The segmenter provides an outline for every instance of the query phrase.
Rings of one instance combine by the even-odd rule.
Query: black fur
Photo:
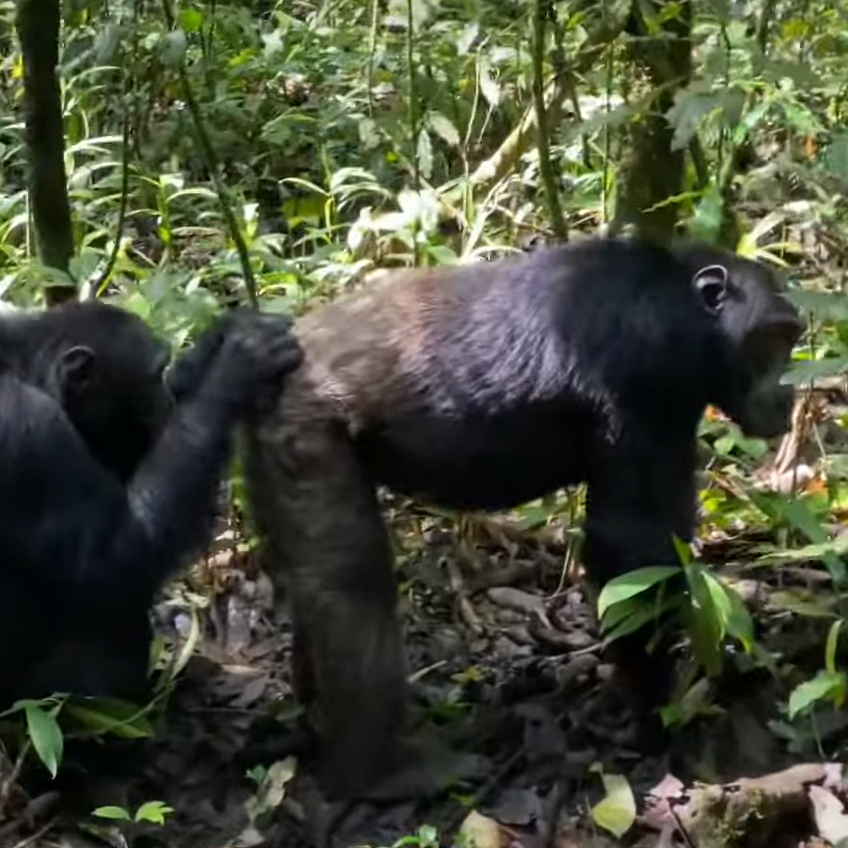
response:
[[[718,405],[754,435],[772,436],[788,427],[793,392],[777,382],[803,327],[796,311],[778,295],[773,275],[763,266],[706,247],[682,247],[672,252],[634,240],[589,240],[498,262],[396,273],[385,283],[319,308],[296,323],[296,333],[306,352],[306,366],[293,376],[276,412],[253,431],[249,470],[254,509],[294,608],[296,677],[300,697],[317,708],[322,747],[322,780],[331,795],[358,794],[391,765],[391,741],[402,727],[404,678],[389,544],[373,488],[380,483],[423,500],[467,510],[511,507],[573,483],[588,482],[585,565],[597,584],[636,567],[676,561],[671,535],[690,540],[694,527],[695,430],[707,403]],[[661,663],[638,664],[642,644],[637,639],[619,647],[646,694],[662,688]]]
[[[0,701],[48,695],[54,691],[132,697],[144,693],[151,636],[147,613],[157,588],[203,544],[214,509],[217,485],[228,461],[232,432],[258,393],[300,363],[299,349],[288,333],[290,321],[240,313],[219,341],[220,355],[204,354],[203,368],[195,367],[199,356],[190,352],[180,361],[194,376],[190,394],[173,407],[162,376],[170,354],[139,319],[115,307],[93,302],[66,305],[48,312],[0,318]]]

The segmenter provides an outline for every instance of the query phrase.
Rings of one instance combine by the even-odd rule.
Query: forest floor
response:
[[[714,693],[715,711],[684,726],[660,754],[641,754],[637,727],[603,660],[591,610],[578,586],[562,586],[561,558],[539,544],[495,543],[490,525],[472,544],[458,541],[442,521],[431,519],[417,552],[401,556],[404,577],[403,606],[407,652],[417,691],[439,715],[441,741],[478,758],[479,777],[427,804],[357,804],[335,820],[331,846],[386,846],[428,824],[445,840],[454,838],[460,826],[475,836],[477,848],[583,848],[619,845],[704,847],[721,845],[784,848],[833,844],[847,834],[841,766],[827,763],[846,721],[839,714],[819,716],[815,737],[781,721],[779,705],[786,697],[785,684],[762,672],[739,673]],[[81,775],[75,784],[90,805],[123,804],[130,810],[149,800],[161,800],[174,809],[163,826],[100,822],[100,842],[80,829],[80,818],[61,816],[40,839],[6,829],[1,848],[20,845],[55,846],[129,845],[150,848],[215,848],[234,847],[307,848],[328,818],[309,780],[286,755],[294,723],[268,717],[274,709],[291,704],[289,619],[282,603],[274,605],[268,579],[256,568],[218,554],[215,569],[229,573],[228,586],[210,605],[201,651],[189,662],[169,703],[166,718],[155,739],[129,743],[132,750],[117,772]],[[762,644],[809,678],[820,668],[829,621],[790,616],[769,608],[775,584],[747,579],[740,586],[757,616]],[[621,841],[594,824],[589,809],[605,795],[596,765],[627,780],[639,814]],[[269,768],[259,785],[246,774],[262,760]],[[796,570],[794,579],[809,585],[818,572]],[[794,578],[781,571],[782,588]],[[798,762],[807,766],[775,775]],[[420,516],[405,519],[420,528]]]

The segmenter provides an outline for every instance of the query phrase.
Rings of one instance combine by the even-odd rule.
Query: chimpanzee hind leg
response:
[[[261,533],[266,537],[277,572],[271,577],[285,588],[291,603],[294,622],[294,673],[297,695],[316,719],[319,742],[319,778],[324,792],[331,797],[353,798],[393,769],[392,755],[404,722],[406,689],[401,635],[396,612],[397,590],[389,542],[373,484],[357,459],[345,428],[322,401],[293,381],[273,414],[252,428],[248,436],[247,474],[253,510]]]

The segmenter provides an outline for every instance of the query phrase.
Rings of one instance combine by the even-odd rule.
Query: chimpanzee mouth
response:
[[[725,410],[748,437],[773,438],[782,435],[790,429],[795,393],[794,386],[786,382],[792,351],[801,334],[801,326],[796,320],[787,320],[774,323],[758,331],[746,341],[744,356],[751,376],[750,389],[734,411]]]

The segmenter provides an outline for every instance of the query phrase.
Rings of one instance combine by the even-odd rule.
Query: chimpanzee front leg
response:
[[[692,538],[695,522],[695,429],[680,427],[676,433],[673,424],[664,432],[648,432],[631,427],[625,436],[605,451],[589,480],[585,529],[584,562],[590,579],[600,587],[614,577],[638,568],[679,563],[672,536],[687,542]],[[611,643],[610,653],[616,664],[619,678],[627,688],[628,698],[643,708],[655,707],[669,696],[672,682],[672,662],[668,656],[650,657],[645,651],[650,625]]]

